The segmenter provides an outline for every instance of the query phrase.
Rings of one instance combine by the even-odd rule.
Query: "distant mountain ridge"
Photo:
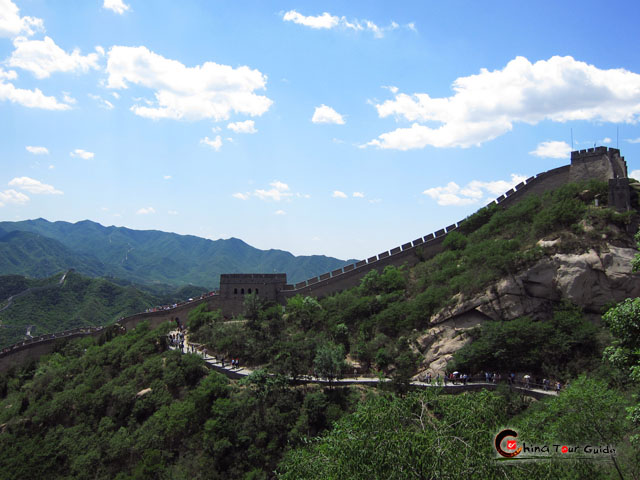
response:
[[[289,283],[294,283],[341,267],[356,260],[345,261],[321,255],[307,256],[295,256],[288,252],[280,250],[259,250],[236,238],[224,240],[210,240],[190,235],[182,235],[154,230],[133,230],[125,227],[105,226],[88,220],[72,223],[62,221],[52,222],[41,219],[13,222],[0,222],[0,275],[16,274],[37,277],[46,277],[71,267],[88,276],[110,276],[141,284],[161,283],[176,286],[192,284],[213,288],[218,286],[220,273],[267,273],[282,272],[287,273]]]

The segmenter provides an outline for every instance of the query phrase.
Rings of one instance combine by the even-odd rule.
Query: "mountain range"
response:
[[[192,284],[212,288],[219,286],[219,274],[224,273],[286,273],[289,282],[294,283],[341,267],[356,260],[346,261],[321,255],[297,256],[282,250],[259,250],[236,238],[214,240],[153,230],[140,231],[123,227],[105,226],[88,220],[72,223],[61,221],[51,222],[41,219],[12,222],[0,222],[0,275],[14,274],[42,278],[70,269],[92,277],[109,277],[143,285],[165,285],[171,288]]]

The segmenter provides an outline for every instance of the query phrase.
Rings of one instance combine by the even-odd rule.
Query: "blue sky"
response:
[[[216,239],[235,236],[260,249],[278,248],[301,254],[323,254],[343,258],[365,258],[414,239],[462,219],[526,177],[568,163],[572,129],[574,149],[618,144],[632,171],[640,168],[640,65],[637,2],[387,1],[322,2],[89,0],[81,2],[26,0],[0,0],[0,219],[7,220],[38,218],[76,222],[84,219],[137,229],[155,229]]]

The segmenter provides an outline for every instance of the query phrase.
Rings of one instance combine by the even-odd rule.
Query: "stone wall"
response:
[[[405,265],[412,266],[422,259],[428,259],[442,251],[442,243],[448,233],[457,229],[466,220],[462,220],[435,232],[361,261],[293,285],[286,284],[286,274],[221,274],[221,294],[183,303],[172,309],[135,314],[119,322],[128,330],[147,319],[153,329],[165,322],[179,322],[184,325],[190,310],[205,302],[210,310],[220,309],[226,318],[241,314],[243,310],[244,295],[240,293],[244,288],[245,295],[257,288],[260,297],[285,303],[287,299],[298,294],[323,297],[357,286],[364,275],[374,269],[380,271],[388,265],[400,266]],[[530,195],[539,195],[557,188],[571,181],[589,180],[594,178],[602,180],[625,179],[621,181],[614,181],[610,190],[611,205],[628,202],[627,164],[616,149],[599,147],[571,153],[571,164],[544,172],[528,179],[496,199],[492,204],[508,207]],[[25,343],[19,348],[9,347],[12,352],[0,355],[0,371],[6,370],[8,365],[14,365],[52,350],[55,338]],[[96,332],[73,334],[80,336]]]
[[[39,336],[19,343],[6,348],[0,351],[0,373],[5,372],[15,366],[21,365],[29,361],[34,361],[38,359],[43,355],[53,352],[58,345],[70,339],[79,338],[89,335],[99,337],[104,331],[104,327],[87,327],[85,328],[79,328],[64,332]]]
[[[442,243],[448,233],[457,229],[465,220],[455,223],[426,236],[374,256],[343,268],[310,279],[295,285],[287,285],[280,291],[278,299],[282,304],[289,298],[298,294],[320,297],[330,295],[357,286],[364,275],[373,269],[381,271],[388,265],[399,266],[406,265],[410,267],[416,264],[421,259],[429,259],[442,251]],[[506,208],[530,195],[540,195],[547,191],[555,190],[569,181],[571,165],[567,165],[544,172],[528,179],[496,199],[492,204],[497,204]]]

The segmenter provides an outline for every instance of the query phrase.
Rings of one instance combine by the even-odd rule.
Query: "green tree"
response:
[[[291,321],[305,330],[310,330],[321,312],[322,308],[319,302],[314,298],[306,296],[297,295],[288,300],[286,311]]]
[[[319,346],[313,364],[316,375],[320,378],[324,378],[330,381],[340,377],[346,368],[344,357],[344,349],[342,345],[337,345],[329,341]]]
[[[640,381],[640,298],[627,299],[609,310],[603,317],[614,338],[611,345],[604,350],[604,358],[627,374],[629,379],[637,385]],[[640,428],[640,401],[628,408],[628,417],[633,423],[636,428]],[[640,434],[635,434],[630,438],[634,444],[640,447]],[[635,395],[636,401],[639,395]]]
[[[262,299],[254,293],[250,293],[252,294],[245,295],[243,302],[243,313],[245,317],[248,321],[248,326],[251,328],[257,328],[257,323],[261,313],[263,305]]]

